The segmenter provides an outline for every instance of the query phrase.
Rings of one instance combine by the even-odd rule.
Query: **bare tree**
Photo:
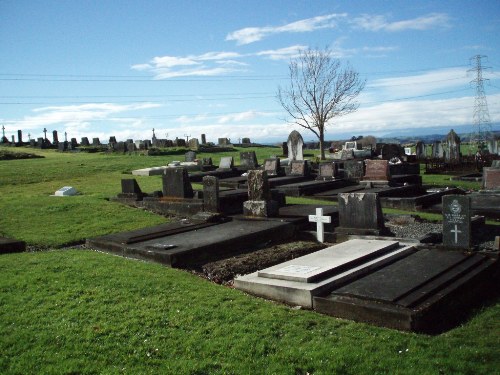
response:
[[[331,125],[331,120],[338,117],[354,112],[358,109],[357,97],[364,87],[365,81],[360,79],[359,74],[351,68],[348,63],[343,65],[340,60],[332,57],[330,50],[308,50],[300,51],[300,55],[289,63],[289,76],[290,84],[287,88],[278,87],[277,97],[280,103],[291,118],[291,122],[311,131],[318,137],[320,146],[321,160],[325,159],[324,135],[326,124]]]

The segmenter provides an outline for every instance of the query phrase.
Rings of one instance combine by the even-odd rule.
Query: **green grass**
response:
[[[233,289],[212,284],[190,273],[86,250],[55,251],[2,255],[0,261],[0,374],[60,373],[75,374],[107,373],[230,374],[264,373],[269,374],[387,374],[493,374],[499,367],[500,300],[474,313],[464,325],[438,336],[416,335],[333,318],[252,297]],[[99,235],[157,224],[168,220],[152,213],[127,207],[107,200],[120,191],[120,178],[129,177],[132,169],[164,165],[180,156],[150,157],[136,155],[62,154],[49,150],[28,150],[46,157],[42,159],[0,161],[0,235],[26,240],[30,244],[57,247]],[[161,190],[161,179],[156,177],[136,177],[143,191]],[[73,197],[49,197],[59,188],[67,185],[73,186],[83,194]],[[275,148],[256,148],[259,161],[281,152]],[[331,204],[312,198],[287,198],[288,203]],[[241,149],[227,154],[239,159]],[[212,157],[216,164],[220,154]]]
[[[466,324],[439,336],[409,334],[328,317],[306,310],[295,310],[283,305],[248,296],[236,290],[210,283],[186,272],[94,252],[82,250],[16,254],[0,256],[0,350],[0,373],[5,374],[50,373],[87,373],[250,374],[394,374],[492,374],[500,367],[500,360],[498,355],[500,302],[481,310]]]

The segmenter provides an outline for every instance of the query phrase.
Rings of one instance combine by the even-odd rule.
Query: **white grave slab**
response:
[[[329,291],[345,283],[356,279],[365,274],[386,264],[391,263],[416,251],[412,245],[406,244],[400,244],[396,241],[354,239],[278,265],[247,275],[237,277],[234,282],[235,288],[266,298],[309,308],[313,308],[313,297]]]
[[[54,196],[72,196],[77,195],[78,192],[77,191],[74,187],[66,186],[61,188],[55,192]]]

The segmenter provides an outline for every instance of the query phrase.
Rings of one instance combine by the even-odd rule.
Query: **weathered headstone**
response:
[[[230,146],[230,143],[228,139],[226,138],[218,138],[218,145],[224,147],[228,146],[229,144]]]
[[[363,177],[365,175],[365,171],[364,162],[362,161],[358,161],[350,160],[344,162],[344,178],[349,181],[355,182],[359,182]]]
[[[295,130],[290,133],[287,141],[288,153],[288,157],[292,160],[304,160],[303,151],[304,142],[302,137],[298,131]]]
[[[404,150],[402,150],[401,146],[397,144],[385,144],[382,148],[382,159],[386,160],[390,160],[394,158],[395,157],[399,158],[400,157],[404,154]]]
[[[22,130],[18,130],[18,144],[22,145],[23,142],[22,137]]]
[[[268,176],[275,176],[279,175],[280,169],[280,159],[278,158],[269,158],[264,160],[264,171],[266,171]]]
[[[442,144],[440,141],[435,141],[432,145],[432,158],[439,159],[439,158],[443,158],[444,154],[444,152]]]
[[[469,249],[471,245],[471,220],[470,197],[463,195],[446,195],[442,197],[443,217],[443,245],[449,247],[465,249]]]
[[[425,148],[425,144],[423,142],[419,141],[416,144],[416,156],[417,160],[421,160],[426,158]]]
[[[136,180],[137,179],[123,179],[121,180],[122,194],[130,194],[138,196],[142,196],[142,191],[139,186]]]
[[[79,146],[77,141],[76,138],[71,138],[70,142],[71,144],[71,148],[73,149]]]
[[[193,151],[189,151],[185,153],[185,161],[188,162],[194,162],[196,159],[196,153]]]
[[[290,163],[290,170],[289,175],[292,176],[305,176],[309,175],[309,167],[307,161],[308,160],[292,160]]]
[[[82,137],[81,140],[81,146],[82,146],[86,147],[90,145],[88,138],[89,137]]]
[[[191,138],[188,143],[188,147],[193,150],[198,150],[199,148],[199,142],[197,138]]]
[[[259,166],[258,165],[257,159],[255,151],[250,151],[246,152],[241,152],[240,155],[240,167],[247,169],[255,169]]]
[[[448,163],[455,164],[460,163],[460,144],[461,142],[459,136],[455,133],[453,129],[447,134],[446,140],[446,149],[445,159]]]
[[[58,150],[61,151],[67,151],[69,147],[68,148],[69,144],[67,141],[63,141],[65,142],[58,142]]]
[[[277,216],[279,211],[279,206],[277,201],[272,200],[268,182],[268,177],[266,171],[256,170],[250,170],[248,173],[248,192],[249,200],[243,203],[244,216],[257,217],[270,217]]]
[[[218,170],[229,170],[234,168],[234,164],[233,157],[221,157]]]
[[[132,142],[127,142],[126,145],[126,151],[130,153],[131,153],[135,152],[136,148],[135,144]]]
[[[248,145],[251,144],[250,138],[242,138],[242,144]]]
[[[174,143],[174,146],[179,147],[186,147],[186,142],[185,140],[181,138],[177,138]]]
[[[500,189],[500,168],[490,167],[487,167],[483,168],[483,188],[489,190],[496,190]]]
[[[92,143],[93,146],[100,146],[100,139],[98,137],[94,137]]]
[[[108,143],[111,144],[117,143],[116,137],[114,136],[110,136]]]
[[[51,133],[53,133],[53,144],[57,146],[59,142],[58,138],[58,134],[57,130],[55,130]]]
[[[500,160],[493,160],[492,163],[491,167],[494,168],[500,168]]]
[[[206,136],[207,135],[203,134],[201,136],[201,142],[202,144],[206,144],[207,143],[206,140]]]
[[[325,163],[320,163],[319,166],[318,175],[316,179],[324,181],[331,180],[338,178],[339,173],[338,170],[338,164],[334,162],[329,162]]]
[[[365,175],[363,179],[365,181],[389,181],[390,177],[389,165],[388,160],[372,160],[369,159],[365,160],[366,168]]]
[[[187,169],[183,167],[179,168],[167,168],[164,175],[162,176],[163,184],[163,194],[165,197],[186,198],[193,198],[194,193],[190,182],[188,173]]]
[[[383,234],[386,230],[380,200],[377,193],[340,193],[338,201],[339,217],[339,226],[336,230],[336,232],[347,234],[369,234],[378,235]]]
[[[38,137],[37,140],[36,144],[38,148],[43,149],[45,148],[45,143],[43,137]]]
[[[219,187],[219,181],[217,177],[213,176],[205,176],[202,181],[203,183],[203,199],[204,211],[209,212],[220,212]]]
[[[207,166],[212,166],[213,164],[212,158],[208,157],[209,158],[202,158],[202,166],[204,166],[209,167]]]

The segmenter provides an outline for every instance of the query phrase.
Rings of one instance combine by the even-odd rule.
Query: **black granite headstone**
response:
[[[187,169],[182,167],[183,168],[167,168],[164,175],[162,176],[163,184],[163,193],[164,197],[189,198],[193,198],[194,193],[190,182],[188,173]]]
[[[368,192],[366,193],[340,193],[338,198],[339,220],[339,226],[335,231],[347,234],[371,234],[378,235],[382,234],[386,231],[380,200],[378,194]]]
[[[443,217],[443,245],[449,247],[465,249],[469,249],[471,244],[471,220],[470,197],[463,195],[446,195],[442,197]]]

